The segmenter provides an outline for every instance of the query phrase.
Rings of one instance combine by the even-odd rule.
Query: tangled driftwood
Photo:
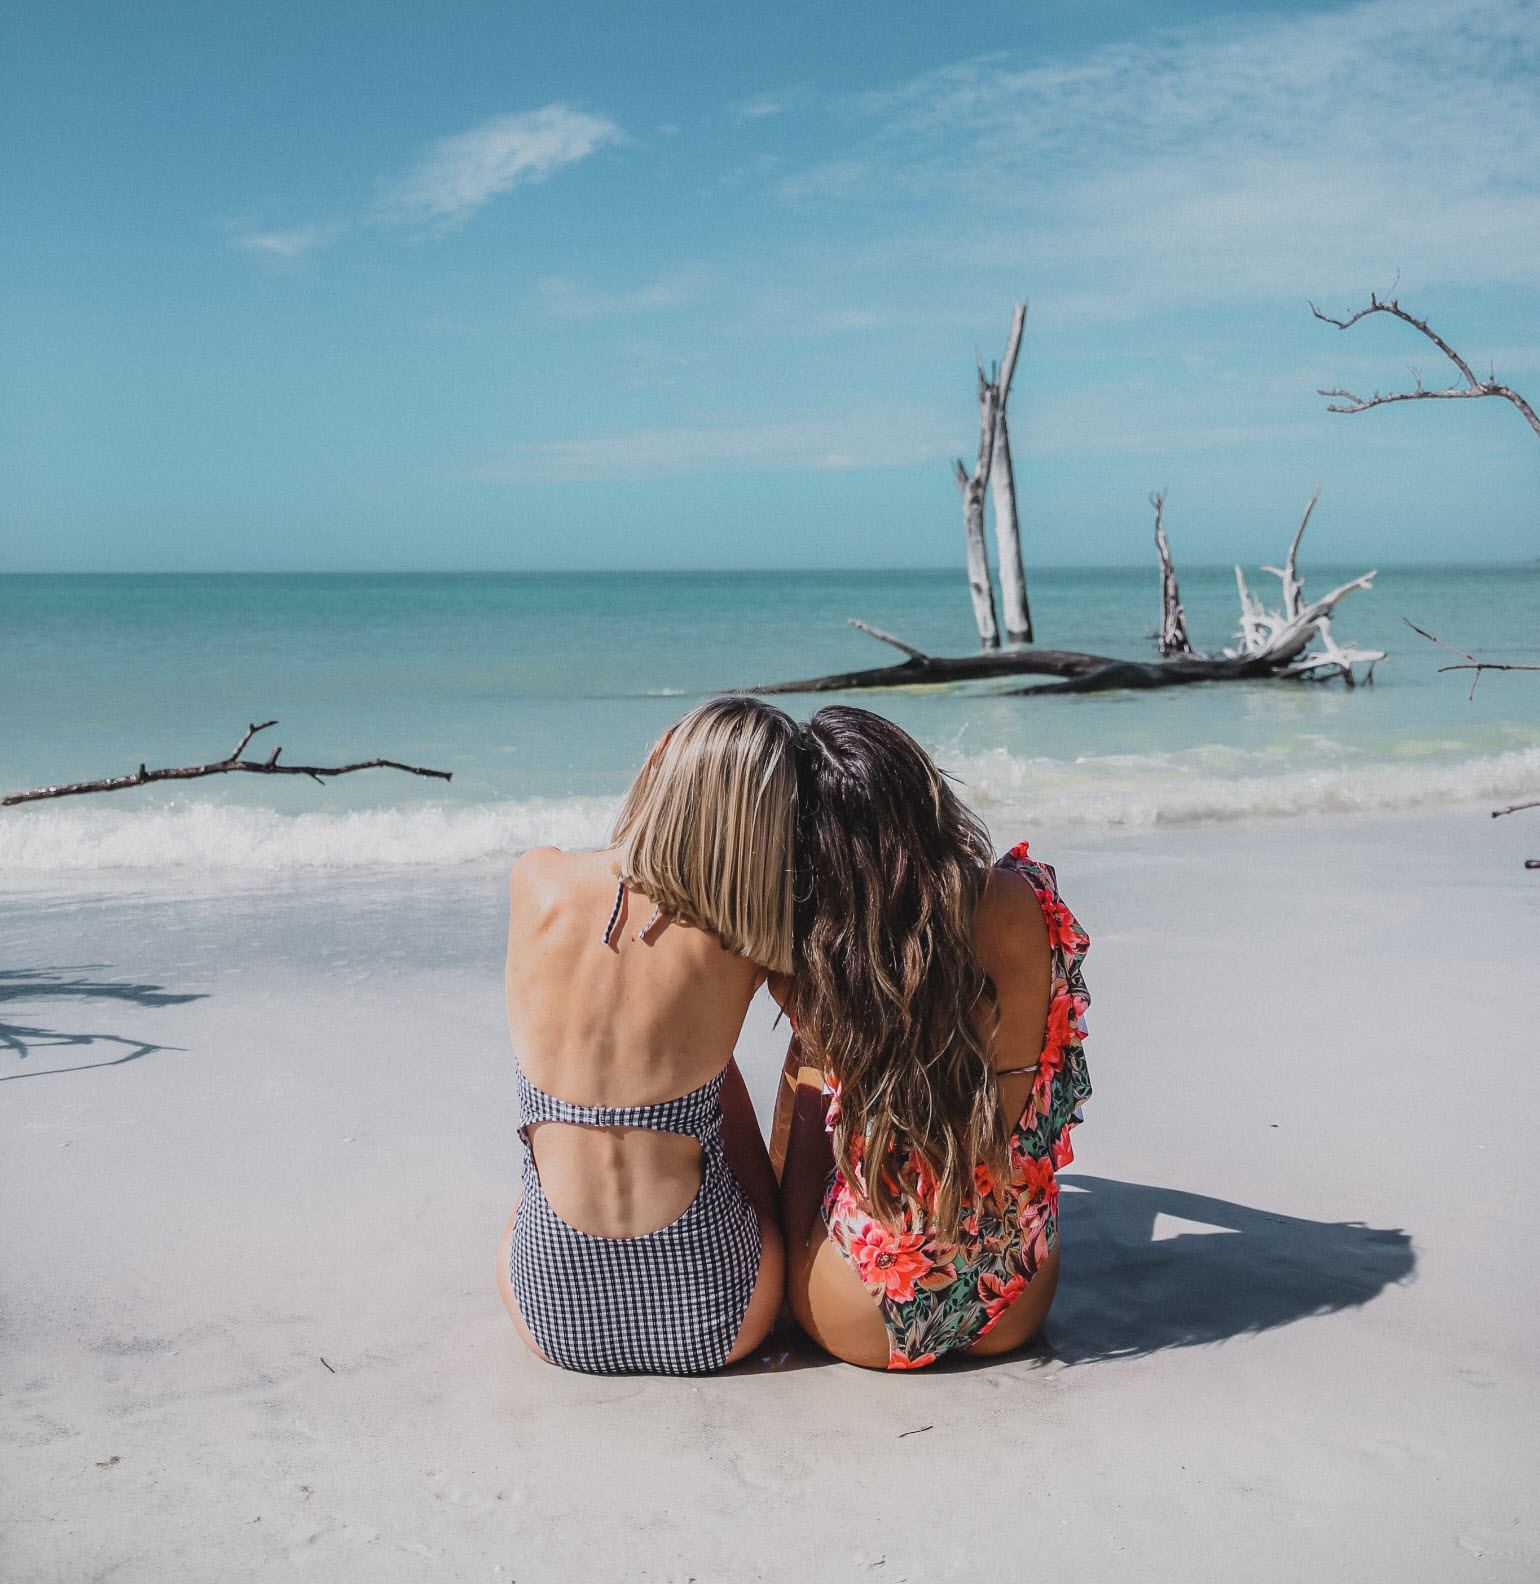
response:
[[[0,799],[0,806],[88,793],[122,790],[168,780],[181,780],[237,772],[273,775],[305,775],[322,784],[325,778],[376,768],[391,768],[415,775],[450,780],[451,773],[379,758],[338,766],[310,766],[277,763],[283,748],[276,746],[266,760],[248,760],[241,757],[254,735],[277,724],[276,720],[250,724],[234,751],[226,759],[196,766],[150,770],[142,763],[136,774],[94,781],[50,786],[16,793]]]
[[[1134,660],[1069,650],[995,650],[967,656],[931,656],[916,646],[853,617],[849,624],[903,651],[909,658],[899,664],[780,683],[754,689],[761,693],[805,693],[942,684],[1032,674],[1056,676],[1062,680],[1018,690],[1025,694],[1160,688],[1197,682],[1279,678],[1322,680],[1339,675],[1349,687],[1356,684],[1355,665],[1367,665],[1366,682],[1385,652],[1340,645],[1331,632],[1331,618],[1341,600],[1356,589],[1372,587],[1373,571],[1306,604],[1297,567],[1299,547],[1319,495],[1318,489],[1305,511],[1282,568],[1263,568],[1281,578],[1281,607],[1271,611],[1250,593],[1240,567],[1235,568],[1241,599],[1240,629],[1236,646],[1215,657],[1194,651],[1187,639],[1185,620],[1163,520],[1164,494],[1150,496],[1156,515],[1156,546],[1161,565],[1163,615],[1160,637],[1161,661]]]

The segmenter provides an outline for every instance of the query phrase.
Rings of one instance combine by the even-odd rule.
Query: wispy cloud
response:
[[[1540,215],[1540,21],[1531,0],[1369,0],[1315,15],[1271,16],[1141,36],[1067,59],[1018,68],[993,58],[954,66],[844,104],[854,135],[824,160],[781,182],[782,196],[809,214],[835,203],[933,267],[1016,270],[1056,312],[1126,316],[1180,303],[1225,303],[1389,282],[1399,267],[1405,284],[1529,284]]]
[[[230,237],[230,246],[235,249],[264,256],[274,260],[295,261],[336,241],[348,227],[345,222],[326,224],[311,224],[289,229],[264,230],[238,232]]]
[[[632,481],[684,475],[744,472],[817,471],[891,467],[938,459],[948,425],[934,412],[915,408],[865,412],[855,419],[840,414],[825,419],[636,429],[624,433],[518,446],[476,476],[496,482],[567,482],[598,479]]]
[[[462,224],[494,198],[522,184],[542,181],[555,171],[584,159],[599,149],[622,140],[620,129],[612,122],[557,102],[535,111],[496,116],[467,131],[435,142],[410,170],[384,185],[376,212],[383,223],[406,226],[434,225],[451,228]]]
[[[578,320],[605,317],[630,316],[685,307],[698,300],[709,274],[703,267],[693,266],[660,278],[652,283],[626,291],[610,292],[596,291],[566,277],[548,276],[538,283],[538,290],[552,313],[561,318]]]
[[[763,120],[783,115],[807,102],[809,97],[806,87],[797,86],[777,91],[768,91],[754,95],[731,106],[730,112],[734,119],[743,122]]]
[[[520,185],[542,181],[559,169],[577,163],[603,147],[626,140],[615,123],[557,102],[534,111],[499,115],[461,133],[435,141],[405,173],[382,181],[377,199],[362,221],[375,227],[456,230],[493,199]],[[286,228],[237,230],[230,236],[229,247],[273,260],[294,263],[337,241],[361,221],[346,218]]]

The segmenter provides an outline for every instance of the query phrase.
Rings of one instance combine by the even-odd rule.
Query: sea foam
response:
[[[288,814],[257,806],[199,801],[184,796],[147,809],[75,804],[17,807],[0,814],[0,875],[36,881],[51,874],[126,879],[149,872],[245,872],[256,876],[289,872],[453,867],[506,859],[541,843],[582,850],[605,843],[619,799],[592,797]],[[1216,773],[1198,757],[1157,754],[1089,757],[1073,761],[1015,756],[1001,749],[947,758],[961,790],[1003,841],[1035,823],[1095,828],[1181,826],[1317,814],[1407,810],[1432,805],[1540,797],[1540,746],[1486,755],[1347,763],[1258,774]]]

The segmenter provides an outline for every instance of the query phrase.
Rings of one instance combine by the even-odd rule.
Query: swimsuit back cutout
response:
[[[521,1197],[510,1247],[510,1276],[521,1316],[547,1359],[561,1367],[601,1374],[633,1373],[700,1374],[722,1367],[736,1340],[757,1281],[762,1247],[758,1216],[726,1160],[722,1147],[720,1094],[727,1067],[687,1094],[658,1103],[624,1106],[579,1105],[553,1096],[530,1081],[519,1067],[516,1074],[522,1119],[518,1131],[525,1146]],[[702,1181],[694,1198],[673,1223],[632,1238],[610,1238],[583,1232],[559,1218],[545,1197],[527,1130],[544,1121],[591,1127],[639,1128],[694,1137],[701,1149]],[[622,908],[625,887],[622,881],[603,941],[609,945]]]

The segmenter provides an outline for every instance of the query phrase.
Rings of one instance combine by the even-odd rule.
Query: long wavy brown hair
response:
[[[989,874],[993,851],[986,833],[920,746],[894,723],[865,710],[835,706],[818,711],[806,728],[798,815],[794,995],[798,1034],[809,1057],[839,1082],[840,1105],[833,1132],[834,1152],[850,1183],[864,1194],[874,1217],[890,1227],[924,1224],[951,1238],[976,1198],[976,1167],[983,1164],[998,1181],[1008,1175],[1008,1146],[989,1043],[995,992],[973,948],[974,915]]]

